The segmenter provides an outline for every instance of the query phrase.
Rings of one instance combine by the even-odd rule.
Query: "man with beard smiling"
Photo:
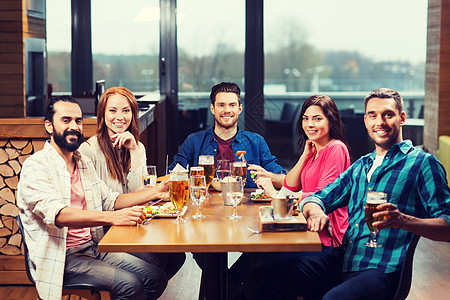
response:
[[[168,169],[173,169],[177,163],[185,167],[198,166],[198,157],[201,155],[213,155],[216,161],[222,159],[226,159],[233,163],[239,158],[236,154],[237,151],[246,151],[245,158],[249,165],[248,172],[256,173],[257,176],[270,178],[276,188],[282,188],[283,182],[286,172],[277,162],[277,158],[272,155],[266,142],[263,137],[258,134],[239,129],[237,124],[239,116],[242,111],[242,106],[240,96],[240,89],[235,83],[223,82],[212,87],[210,96],[211,102],[210,110],[214,116],[215,122],[214,127],[209,129],[194,133],[188,136],[178,152],[174,157],[173,162]],[[257,187],[250,175],[247,179],[246,187]]]
[[[403,107],[403,100],[399,93],[391,89],[382,88],[372,91],[365,99],[365,114],[364,121],[369,135],[375,144],[375,151],[359,159],[338,177],[334,182],[302,201],[300,207],[307,220],[309,231],[320,231],[328,227],[329,221],[327,214],[340,207],[348,206],[349,225],[343,239],[342,246],[334,249],[332,255],[322,255],[291,260],[270,266],[258,268],[250,273],[244,283],[247,299],[282,299],[299,296],[316,299],[392,299],[398,286],[401,268],[405,258],[406,252],[414,234],[438,241],[450,241],[450,191],[442,164],[432,155],[412,146],[411,140],[404,141],[402,135],[402,127],[405,123],[406,117]],[[373,218],[384,217],[381,221],[374,222],[373,226],[380,230],[377,239],[381,246],[377,247],[366,247],[370,233],[364,219],[364,209],[367,193],[373,191],[387,193],[387,203],[377,205]]]
[[[163,182],[155,188],[127,194],[114,193],[99,179],[91,161],[76,151],[83,141],[82,128],[82,111],[75,99],[69,96],[63,96],[50,99],[45,118],[45,128],[50,135],[50,141],[46,142],[43,149],[30,156],[23,164],[18,187],[17,203],[23,224],[26,242],[30,250],[31,270],[40,299],[61,299],[63,282],[92,282],[102,286],[114,294],[115,299],[157,299],[163,292],[167,284],[167,278],[163,270],[128,253],[98,253],[97,245],[104,234],[103,225],[136,225],[143,222],[146,216],[142,209],[133,206],[155,199],[168,198],[168,182]]]

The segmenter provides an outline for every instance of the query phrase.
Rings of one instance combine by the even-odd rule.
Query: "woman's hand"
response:
[[[153,188],[155,188],[157,193],[158,193],[158,198],[163,199],[168,199],[170,198],[169,191],[169,182],[171,182],[167,179],[162,181]]]
[[[258,188],[260,188],[264,189],[266,195],[270,197],[271,197],[277,193],[277,191],[274,187],[270,178],[264,177],[257,177],[256,181],[254,182],[257,184]]]
[[[137,141],[134,137],[129,131],[126,131],[122,133],[117,133],[111,136],[111,140],[113,141],[113,147],[117,147],[119,149],[122,147],[124,147],[131,151],[138,149]]]
[[[302,155],[306,160],[313,155],[313,154],[316,150],[314,142],[308,139],[307,141],[306,139],[304,150]]]

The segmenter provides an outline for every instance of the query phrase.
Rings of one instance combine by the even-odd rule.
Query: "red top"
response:
[[[287,185],[285,179],[284,186],[292,191],[298,191],[302,188],[303,193],[301,200],[317,191],[321,190],[327,185],[332,182],[344,171],[350,166],[350,158],[348,150],[344,143],[339,140],[334,140],[324,148],[320,150],[317,158],[315,158],[316,152],[306,161],[300,175],[301,184],[292,187]],[[335,210],[328,215],[332,229],[333,235],[333,239],[326,230],[322,230],[319,235],[323,245],[327,246],[331,246],[331,241],[333,240],[333,246],[337,246],[341,244],[345,232],[348,226],[348,209],[346,207]]]

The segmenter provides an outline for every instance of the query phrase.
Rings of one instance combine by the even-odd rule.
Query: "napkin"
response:
[[[293,196],[294,194],[294,192],[290,190],[283,186],[277,194],[274,194],[276,195],[271,198],[275,198],[282,199],[286,198],[286,196]]]
[[[186,169],[178,163],[177,163],[175,167],[170,171],[173,172],[187,172],[188,170]]]
[[[177,164],[172,170],[170,173],[170,180],[173,181],[183,181],[188,179],[188,170],[184,168],[184,167],[177,163]]]

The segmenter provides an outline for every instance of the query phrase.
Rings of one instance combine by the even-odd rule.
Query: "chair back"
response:
[[[34,284],[35,284],[35,282],[31,274],[30,269],[30,265],[28,248],[25,240],[25,236],[22,222],[21,221],[20,215],[17,215],[16,218],[17,223],[20,233],[21,233],[22,241],[24,249],[24,254],[26,271],[28,279]]]
[[[406,299],[409,293],[411,285],[412,278],[413,260],[415,250],[420,237],[419,235],[413,235],[413,237],[406,254],[405,260],[402,266],[400,279],[398,287],[396,293],[393,298],[393,300],[402,300]]]

